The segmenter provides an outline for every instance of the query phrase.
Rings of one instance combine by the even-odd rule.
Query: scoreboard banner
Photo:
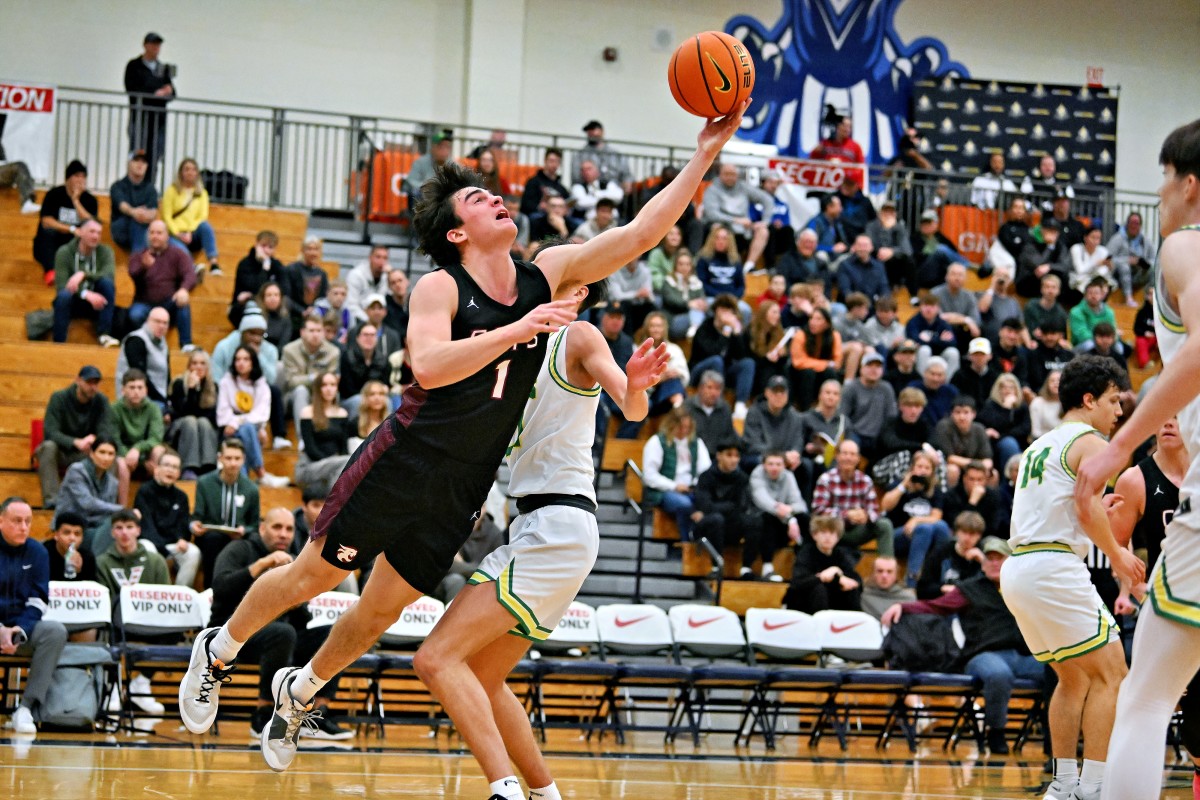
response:
[[[926,80],[915,83],[912,96],[914,124],[925,140],[921,150],[937,170],[959,173],[969,179],[985,171],[988,157],[998,151],[1006,157],[1006,173],[1019,185],[1023,177],[1035,173],[1042,155],[1049,154],[1056,159],[1058,180],[1081,186],[1094,185],[1112,188],[1115,176],[1118,91],[1110,88],[947,77],[940,80]]]

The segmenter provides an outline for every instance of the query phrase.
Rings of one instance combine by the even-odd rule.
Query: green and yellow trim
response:
[[[542,626],[531,608],[514,593],[513,586],[515,567],[514,558],[496,578],[479,569],[467,580],[469,584],[495,583],[498,603],[515,618],[516,623],[509,633],[532,641],[542,641],[551,635],[552,630]]]
[[[560,372],[557,366],[559,350],[565,340],[567,328],[562,331],[556,338],[549,360],[549,373],[554,382],[561,388],[570,393],[586,397],[595,397],[600,394],[601,388],[599,384],[587,389],[573,385]]]
[[[1200,627],[1200,604],[1178,598],[1172,593],[1167,576],[1167,559],[1165,555],[1160,559],[1161,563],[1154,577],[1150,594],[1156,613],[1175,622],[1195,627]]]
[[[1081,642],[1051,651],[1045,651],[1032,654],[1040,662],[1061,662],[1085,655],[1106,645],[1109,641],[1112,633],[1120,631],[1115,622],[1107,615],[1106,609],[1100,608],[1097,613],[1098,617],[1098,627],[1096,633]]]
[[[1060,456],[1060,464],[1066,474],[1074,481],[1077,477],[1076,472],[1069,467],[1068,462],[1068,456],[1070,449],[1077,440],[1087,435],[1092,434],[1099,436],[1107,441],[1107,439],[1094,428],[1089,425],[1086,430],[1082,431],[1071,438],[1063,447]]]
[[[1012,550],[1012,556],[1019,556],[1032,553],[1047,552],[1059,552],[1063,553],[1074,554],[1073,548],[1063,543],[1054,542],[1052,543],[1034,543],[1015,546]]]

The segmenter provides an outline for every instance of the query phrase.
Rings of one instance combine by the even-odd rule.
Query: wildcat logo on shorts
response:
[[[358,553],[358,549],[345,545],[340,545],[337,554],[337,559],[342,562],[348,563],[356,557]]]

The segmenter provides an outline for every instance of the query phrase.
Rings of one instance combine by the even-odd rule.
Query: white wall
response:
[[[611,138],[683,145],[693,141],[698,122],[675,106],[666,87],[665,66],[670,50],[655,46],[655,31],[666,28],[674,42],[697,30],[719,28],[735,13],[748,13],[771,25],[780,15],[780,0],[415,0],[209,0],[203,6],[148,0],[44,0],[0,3],[0,30],[5,32],[0,68],[3,77],[120,90],[124,63],[139,52],[142,34],[153,29],[166,38],[162,58],[179,65],[178,89],[188,96],[327,110],[577,134],[586,119],[601,118]],[[895,20],[904,40],[926,35],[946,42],[951,57],[965,64],[975,77],[1082,84],[1088,64],[1105,68],[1105,83],[1121,85],[1117,185],[1133,189],[1153,189],[1157,184],[1156,149],[1164,134],[1200,111],[1200,86],[1193,77],[1200,60],[1200,3],[1190,0],[1130,4],[1121,0],[1020,0],[950,3],[946,0],[904,0]],[[600,56],[605,45],[619,48],[619,61],[607,64]]]

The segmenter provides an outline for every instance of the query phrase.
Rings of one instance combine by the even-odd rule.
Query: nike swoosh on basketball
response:
[[[842,626],[830,623],[830,631],[835,634],[839,634],[864,624],[863,622],[857,622]]]
[[[614,624],[619,628],[623,628],[632,625],[650,618],[650,615],[640,617],[631,619],[623,620],[619,618],[614,618]]]
[[[689,627],[694,628],[699,628],[721,619],[721,617],[720,616],[709,619],[697,621],[694,619],[689,617],[688,622]]]
[[[799,623],[799,619],[786,622],[780,623],[772,623],[768,621],[763,621],[763,628],[767,631],[773,631]]]
[[[722,82],[722,85],[712,87],[715,91],[723,93],[727,92],[731,89],[732,84],[711,54],[705,54],[716,71]]]

